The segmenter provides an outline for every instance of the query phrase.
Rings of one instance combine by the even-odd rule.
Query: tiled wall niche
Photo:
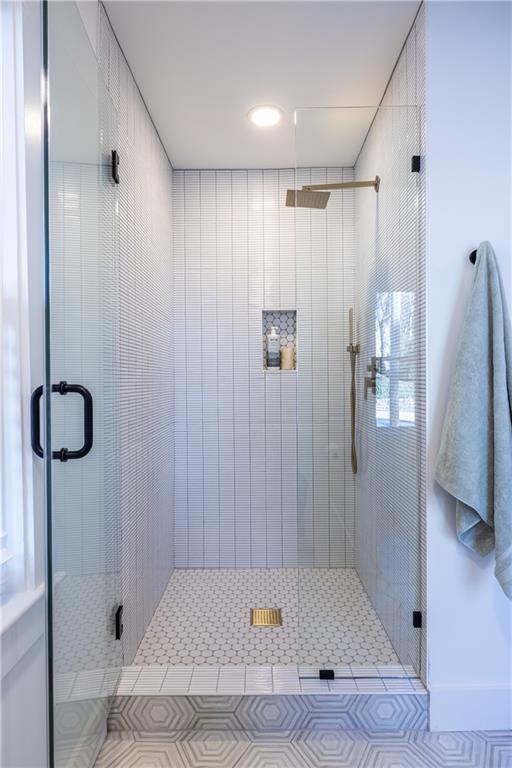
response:
[[[301,169],[298,179],[294,170],[198,170],[173,172],[174,283],[176,456],[175,467],[175,558],[177,567],[293,567],[299,564],[321,567],[351,567],[354,563],[354,499],[349,450],[344,448],[349,430],[348,392],[349,361],[340,340],[348,338],[348,307],[353,305],[354,233],[353,194],[340,193],[326,211],[297,211],[284,205],[287,189],[309,182],[352,180],[353,169]],[[262,311],[296,309],[299,322],[299,372],[295,375],[266,374],[262,365]],[[297,409],[301,404],[304,427],[297,443]],[[299,530],[302,538],[314,537],[315,546],[304,545],[298,558]],[[297,493],[299,472],[305,503],[298,512]],[[298,379],[304,369],[304,389],[298,391]]]
[[[262,310],[262,334],[263,356],[263,369],[274,373],[274,369],[268,369],[267,364],[267,337],[271,330],[272,326],[276,327],[280,336],[280,349],[288,348],[293,350],[293,369],[289,370],[278,370],[285,373],[293,373],[297,368],[297,314],[296,310]]]

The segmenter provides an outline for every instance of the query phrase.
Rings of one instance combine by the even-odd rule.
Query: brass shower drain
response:
[[[281,608],[251,608],[251,618],[250,622],[251,626],[264,627],[277,627],[282,625]]]

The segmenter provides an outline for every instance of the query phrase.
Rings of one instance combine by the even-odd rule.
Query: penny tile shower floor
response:
[[[307,664],[397,664],[398,659],[379,619],[372,606],[354,569],[301,569],[300,576],[296,569],[178,569],[173,574],[133,661],[133,665],[282,665],[298,663]],[[282,607],[283,626],[276,628],[250,627],[250,611],[252,607]]]

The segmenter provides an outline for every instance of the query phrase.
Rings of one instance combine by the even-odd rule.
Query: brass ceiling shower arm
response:
[[[376,192],[379,192],[380,178],[378,175],[373,180],[363,181],[356,181],[335,183],[313,184],[303,185],[302,190],[305,191],[317,191],[340,190],[358,188],[373,187]]]
[[[379,191],[380,181],[380,177],[376,176],[374,180],[342,182],[338,183],[310,184],[304,185],[301,190],[287,190],[285,206],[290,207],[297,207],[311,209],[318,209],[322,210],[326,208],[332,191],[337,190],[344,190],[358,188],[372,187],[377,192]]]

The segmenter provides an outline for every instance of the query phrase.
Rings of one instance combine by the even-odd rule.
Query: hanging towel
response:
[[[484,242],[478,247],[474,281],[453,375],[436,469],[436,481],[456,499],[456,525],[458,538],[466,546],[483,556],[495,549],[495,574],[506,595],[512,598],[512,334],[502,281],[497,261],[490,243]]]

